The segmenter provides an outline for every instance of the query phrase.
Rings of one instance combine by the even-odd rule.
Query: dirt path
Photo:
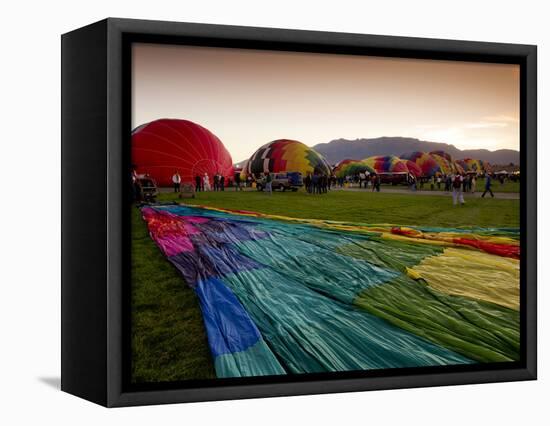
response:
[[[431,195],[446,196],[451,197],[452,193],[443,191],[419,190],[414,192],[410,190],[406,189],[393,188],[389,187],[382,187],[380,192],[385,192],[395,194],[424,195]],[[517,193],[504,193],[494,192],[495,198],[504,199],[519,199],[521,194]],[[480,198],[482,194],[482,191],[477,191],[474,193],[464,193],[465,198]],[[333,190],[352,191],[371,191],[370,187],[367,189],[351,188],[336,188]],[[485,197],[491,197],[488,193]]]

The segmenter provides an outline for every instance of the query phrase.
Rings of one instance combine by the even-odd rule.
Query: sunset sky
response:
[[[136,44],[133,49],[133,128],[159,118],[178,118],[190,120],[207,128],[220,138],[236,162],[246,159],[260,146],[270,141],[282,138],[299,140],[309,146],[339,138],[353,139],[386,136],[401,136],[454,144],[459,149],[484,148],[491,150],[506,148],[519,150],[519,66],[513,65],[407,59],[217,48]]]

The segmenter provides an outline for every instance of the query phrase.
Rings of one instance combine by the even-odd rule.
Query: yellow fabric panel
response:
[[[379,233],[382,238],[399,241],[453,247],[461,247],[463,250],[479,252],[476,248],[463,246],[454,242],[454,238],[465,238],[500,244],[510,244],[517,245],[518,241],[507,237],[493,236],[485,236],[469,233],[447,232],[431,233],[433,232],[424,232],[403,226],[399,228],[410,232],[410,235],[402,235],[391,232],[393,227],[391,224],[375,224],[369,225],[318,219],[311,219],[297,218],[280,215],[269,214],[250,212],[238,212],[238,214],[245,216],[259,217],[307,224],[319,227],[340,231],[346,231],[366,234]],[[237,213],[230,210],[208,206],[199,206],[203,208],[216,211]]]
[[[519,260],[494,255],[479,251],[457,248],[446,248],[442,255],[429,257],[423,260],[420,264],[413,267],[409,275],[415,274],[424,279],[430,287],[447,294],[458,295],[490,302],[519,311],[519,287],[520,283],[519,268]]]
[[[313,169],[306,158],[307,152],[306,153],[307,147],[302,144],[297,143],[293,144],[290,144],[285,147],[282,155],[282,159],[286,160],[286,170],[291,171],[297,171],[301,172],[304,178],[308,173],[313,173]]]
[[[413,268],[406,268],[406,272],[409,277],[415,280],[422,278],[420,274],[412,269]]]

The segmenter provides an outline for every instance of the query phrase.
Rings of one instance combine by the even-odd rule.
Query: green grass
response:
[[[491,188],[494,192],[519,193],[520,183],[518,182],[507,181],[502,184],[495,178],[492,183]],[[482,193],[485,188],[485,179],[478,179],[476,186],[476,193]],[[424,189],[418,189],[424,191],[430,191],[430,182],[424,184]],[[445,189],[445,184],[441,182],[441,190]],[[437,190],[437,183],[435,187]]]
[[[467,198],[464,206],[453,206],[451,196],[436,196],[405,194],[393,194],[389,192],[373,193],[369,191],[335,191],[320,195],[309,195],[302,191],[294,192],[274,192],[271,196],[255,191],[236,192],[232,190],[221,192],[198,193],[195,199],[179,200],[175,193],[161,193],[158,201],[181,201],[187,203],[233,209],[248,210],[271,214],[278,214],[301,218],[322,219],[359,222],[377,224],[385,223],[401,225],[416,225],[453,227],[458,226],[506,227],[519,227],[519,200],[511,200],[494,198]]]
[[[516,182],[508,181],[503,184],[501,184],[498,180],[494,179],[492,183],[492,188],[493,192],[516,193],[520,193],[520,182]],[[477,186],[478,190],[483,191],[484,187],[484,181],[480,181]]]
[[[149,236],[147,228],[137,208],[132,208],[132,242],[131,246],[132,272],[132,381],[136,383],[214,378],[215,374],[197,298],[193,290],[188,287],[178,272],[164,257]]]
[[[181,276],[164,257],[150,237],[137,208],[132,208],[132,350],[133,356],[132,375],[134,382],[154,382],[216,377],[214,371],[196,295],[186,284]],[[223,192],[198,193],[195,199],[179,200],[172,192],[159,195],[159,201],[182,201],[190,204],[214,206],[223,208],[247,210],[305,218],[311,218],[370,223],[385,223],[407,225],[509,227],[519,227],[519,200],[468,198],[465,206],[453,207],[451,196],[441,196],[342,191],[336,191],[321,195],[310,195],[303,192],[274,192],[272,196],[254,191],[237,192],[230,190]]]

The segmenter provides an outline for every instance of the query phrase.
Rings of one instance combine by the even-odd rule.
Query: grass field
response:
[[[137,208],[132,208],[132,242],[131,247],[132,271],[132,379],[136,382],[174,381],[200,378],[214,378],[215,376],[197,298],[193,290],[187,286],[181,276],[164,257],[150,238],[147,228]]]
[[[335,191],[320,195],[310,195],[303,192],[274,192],[271,196],[254,190],[236,193],[233,189],[222,192],[214,192],[198,193],[195,199],[178,200],[177,194],[165,193],[160,195],[159,201],[183,201],[189,204],[212,206],[233,209],[247,210],[305,218],[360,222],[374,224],[386,223],[401,225],[423,225],[453,227],[458,226],[506,227],[519,227],[519,200],[468,198],[465,205],[453,207],[451,196],[434,196],[407,194],[393,194],[389,192],[373,193],[369,191]]]
[[[517,193],[521,192],[520,191],[520,182],[516,182],[508,181],[503,184],[502,184],[496,180],[494,180],[492,186],[493,193],[494,192]],[[483,187],[484,183],[480,182],[477,187],[482,191],[483,191]]]
[[[188,287],[172,265],[168,263],[149,236],[145,225],[137,208],[132,208],[132,322],[133,380],[137,382],[168,381],[215,377],[198,303],[195,293]],[[195,199],[179,200],[174,193],[161,194],[158,201],[184,201],[189,204],[213,206],[224,208],[247,210],[305,218],[312,218],[369,223],[385,223],[405,225],[507,227],[519,227],[519,200],[469,198],[464,206],[453,207],[451,197],[384,193],[337,191],[314,196],[299,192],[274,193],[270,196],[256,191],[238,192],[230,190],[222,192],[199,193]]]

